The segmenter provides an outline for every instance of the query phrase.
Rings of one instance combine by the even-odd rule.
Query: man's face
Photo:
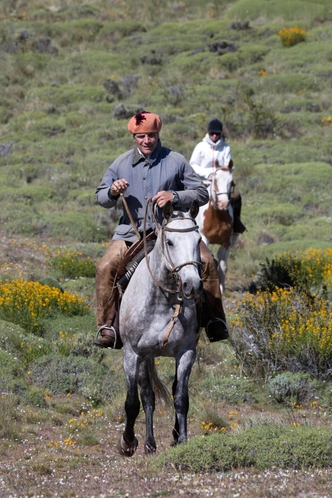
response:
[[[153,153],[157,146],[159,137],[159,133],[155,132],[153,133],[145,133],[135,134],[134,136],[134,140],[138,148],[142,153],[145,157]]]

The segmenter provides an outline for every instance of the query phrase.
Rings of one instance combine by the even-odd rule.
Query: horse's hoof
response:
[[[145,453],[146,454],[154,454],[156,451],[156,445],[153,445],[149,443],[145,443],[144,447]]]
[[[175,447],[181,444],[187,443],[188,440],[186,436],[185,438],[181,438],[175,439],[171,442],[171,447]]]
[[[134,455],[138,446],[138,441],[136,437],[133,438],[135,439],[131,442],[126,441],[123,435],[122,435],[118,444],[118,448],[119,452],[122,456],[130,457]]]

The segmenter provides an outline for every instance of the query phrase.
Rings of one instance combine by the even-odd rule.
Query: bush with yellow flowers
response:
[[[304,371],[317,378],[328,378],[332,376],[330,365],[332,357],[332,249],[325,250],[309,249],[305,251],[298,251],[281,254],[265,264],[251,289],[255,294],[245,296],[240,306],[238,319],[234,321],[233,343],[237,357],[249,371],[268,378],[278,372],[288,370],[292,372]]]
[[[82,277],[86,277],[91,278],[95,277],[96,269],[96,265],[94,261],[92,261],[90,257],[86,258],[83,257],[82,253],[73,250],[69,250],[65,251],[60,250],[55,253],[54,257],[50,259],[49,263],[49,267],[54,270],[60,273],[63,277],[72,279]]]
[[[83,315],[90,312],[83,299],[57,288],[51,287],[35,282],[19,279],[10,281],[6,280],[4,281],[0,280],[0,319],[21,325],[27,331],[39,335],[40,331],[41,319],[54,315],[59,313],[66,316]]]
[[[297,26],[296,27],[288,28],[284,28],[279,31],[278,34],[281,40],[283,45],[287,47],[290,47],[295,45],[306,40],[307,34],[305,29]]]
[[[248,294],[243,298],[239,311],[239,318],[233,321],[232,341],[237,359],[241,362],[248,373],[262,376],[268,379],[278,372],[283,371],[303,371],[317,378],[332,378],[331,366],[332,358],[332,306],[328,299],[309,293],[300,292],[295,288],[284,289],[280,288],[271,292],[267,291],[259,292],[255,295]]]
[[[323,250],[311,248],[305,251],[298,251],[286,252],[263,264],[261,269],[257,278],[252,284],[252,288],[265,291],[268,290],[272,291],[281,287],[295,287],[306,293],[324,293],[327,297],[332,298],[332,249]]]

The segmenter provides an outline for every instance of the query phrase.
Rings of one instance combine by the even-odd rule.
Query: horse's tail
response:
[[[153,389],[157,397],[167,406],[172,405],[172,400],[171,395],[166,385],[162,382],[158,376],[157,370],[156,368],[154,359],[147,362],[149,371],[150,379]]]

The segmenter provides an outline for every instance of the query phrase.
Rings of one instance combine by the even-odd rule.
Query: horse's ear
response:
[[[214,164],[216,169],[218,169],[220,166],[218,159],[216,159]]]
[[[231,171],[232,171],[234,164],[232,159],[230,159],[230,161],[228,165],[228,169]]]
[[[199,211],[199,206],[197,201],[193,201],[193,202],[190,209],[190,214],[193,219],[196,218],[197,215]]]
[[[163,209],[163,211],[164,217],[167,221],[172,217],[174,209],[173,206],[173,204],[169,201],[168,200]]]

